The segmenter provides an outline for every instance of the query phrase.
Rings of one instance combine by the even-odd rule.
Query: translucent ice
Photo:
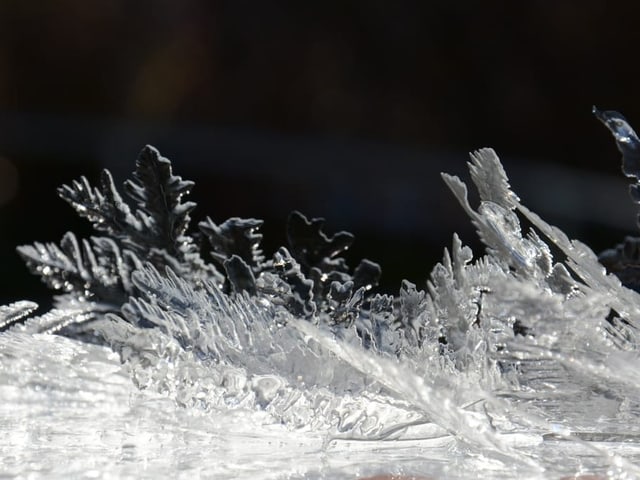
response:
[[[466,184],[457,177],[442,175],[486,244],[486,254],[478,257],[456,237],[423,286],[404,281],[397,296],[375,293],[381,267],[367,259],[350,269],[343,255],[354,240],[349,232],[324,233],[324,221],[293,212],[287,227],[287,244],[268,256],[261,247],[261,220],[233,218],[219,224],[208,218],[198,225],[199,235],[190,230],[190,213],[196,205],[186,200],[193,183],[173,174],[170,162],[151,147],[145,147],[121,195],[108,171],[95,188],[84,177],[58,191],[94,227],[96,236],[83,240],[68,232],[59,243],[38,243],[18,248],[29,268],[57,293],[53,310],[36,316],[37,305],[23,301],[0,308],[0,454],[7,477],[115,477],[308,478],[353,478],[381,473],[443,478],[555,478],[588,471],[614,478],[639,478],[640,426],[638,331],[640,319],[640,295],[633,290],[639,240],[631,239],[600,257],[527,209],[513,192],[495,151],[487,148],[472,154],[469,169],[481,201],[472,207]],[[638,180],[638,138],[620,114],[595,111],[616,137],[627,175]]]

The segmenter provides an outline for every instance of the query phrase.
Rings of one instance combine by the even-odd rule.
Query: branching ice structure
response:
[[[443,173],[443,178],[470,217],[487,249],[479,259],[454,235],[452,246],[432,271],[424,291],[405,280],[397,296],[375,294],[381,267],[365,259],[352,271],[342,256],[354,240],[346,231],[330,236],[322,231],[323,221],[292,212],[287,225],[287,244],[268,258],[261,249],[260,220],[232,218],[218,225],[210,217],[199,223],[197,234],[188,229],[195,204],[184,200],[193,184],[173,174],[170,162],[151,147],[144,148],[122,196],[107,170],[96,188],[84,177],[59,189],[60,196],[93,225],[97,235],[83,240],[68,232],[59,243],[38,243],[17,248],[29,268],[58,293],[52,311],[34,317],[38,305],[24,300],[0,308],[0,420],[7,440],[0,441],[0,455],[9,474],[26,475],[153,476],[166,470],[223,478],[289,477],[344,478],[384,472],[429,475],[444,478],[555,478],[587,471],[617,479],[640,477],[640,424],[638,330],[640,319],[640,242],[633,238],[599,256],[528,210],[512,191],[505,172],[493,149],[473,152],[469,168],[481,202],[473,208],[462,180]],[[620,113],[593,111],[613,133],[623,157],[623,173],[634,179],[630,196],[640,204],[640,141]],[[281,454],[281,447],[296,448],[303,459],[294,468]],[[84,461],[72,452],[86,441],[94,448]],[[45,460],[51,455],[63,456],[67,462]]]

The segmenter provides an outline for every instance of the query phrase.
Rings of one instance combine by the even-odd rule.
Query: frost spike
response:
[[[498,204],[507,209],[513,209],[518,198],[511,190],[505,170],[501,164],[495,151],[490,148],[482,148],[470,154],[471,160],[468,164],[472,179],[476,186],[479,194],[482,201],[489,201]]]
[[[623,155],[623,164],[622,168],[623,172],[626,176],[635,178],[636,180],[640,180],[640,140],[635,132],[622,114],[616,111],[602,111],[593,106],[592,112],[611,132],[615,138],[618,149]]]
[[[26,333],[41,333],[51,334],[60,333],[67,329],[79,331],[82,329],[82,325],[95,320],[95,316],[93,312],[76,309],[67,310],[54,308],[44,315],[28,319],[22,324],[14,326],[11,330]]]
[[[61,198],[70,204],[79,215],[89,220],[97,231],[101,231],[119,238],[134,235],[141,230],[141,226],[137,219],[133,216],[129,207],[119,194],[114,184],[112,176],[108,170],[104,170],[101,175],[101,188],[92,188],[84,175],[78,180],[73,181],[71,186],[65,185],[58,188],[58,193]]]
[[[173,175],[170,161],[164,157],[154,148],[147,144],[140,153],[136,163],[136,169],[133,175],[134,179],[125,181],[125,189],[130,198],[137,204],[138,209],[136,213],[138,218],[151,232],[154,246],[165,249],[172,255],[179,253],[178,245],[189,224],[190,219],[189,213],[196,205],[192,202],[181,202],[182,197],[190,192],[194,182],[184,180],[179,176]]]
[[[238,293],[245,291],[250,295],[255,296],[257,291],[255,278],[251,269],[243,259],[237,255],[233,255],[224,262],[224,267],[234,292]]]
[[[640,140],[635,132],[623,115],[616,111],[600,111],[594,105],[591,112],[610,130],[616,140],[617,148],[623,154],[622,171],[626,176],[635,180],[634,184],[630,185],[629,192],[632,199],[636,204],[640,204]],[[640,227],[640,215],[637,220]]]
[[[0,306],[0,331],[4,330],[27,316],[38,308],[38,304],[30,301],[18,301],[4,306]]]
[[[337,256],[351,247],[355,237],[349,232],[341,231],[329,237],[321,230],[326,220],[322,218],[313,218],[309,220],[304,214],[294,210],[289,217],[287,225],[287,237],[292,256],[304,267],[308,269],[317,266],[324,272],[328,266],[344,269],[341,261]]]
[[[198,225],[201,231],[207,238],[212,248],[211,255],[215,261],[222,265],[234,256],[238,256],[256,273],[261,269],[264,258],[260,245],[262,238],[262,234],[258,232],[264,221],[251,218],[245,219],[234,217],[228,219],[219,226],[208,217]]]
[[[465,211],[472,219],[477,219],[478,216],[471,206],[468,200],[468,192],[466,184],[461,181],[459,177],[451,175],[445,173],[441,173],[441,177],[450,189]]]

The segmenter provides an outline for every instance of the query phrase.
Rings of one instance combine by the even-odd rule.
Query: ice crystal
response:
[[[0,308],[1,341],[20,343],[29,335],[56,333],[83,344],[101,344],[116,352],[137,388],[162,394],[184,407],[205,411],[247,409],[265,413],[272,421],[293,430],[326,433],[331,438],[365,439],[454,439],[457,445],[529,472],[539,472],[550,466],[543,449],[558,439],[574,442],[601,459],[593,464],[614,473],[637,475],[640,469],[616,453],[602,451],[595,443],[640,435],[637,423],[640,360],[637,333],[640,323],[640,239],[628,237],[623,244],[598,256],[582,243],[572,239],[525,207],[512,190],[505,171],[493,149],[481,149],[471,155],[469,170],[480,201],[472,206],[465,182],[445,173],[442,177],[472,221],[487,250],[478,257],[457,236],[422,286],[404,280],[396,297],[375,292],[382,271],[376,263],[364,259],[352,270],[343,256],[355,239],[349,232],[324,233],[324,220],[292,212],[286,226],[287,244],[268,255],[262,248],[261,220],[234,218],[218,223],[209,217],[198,223],[198,233],[189,229],[195,203],[186,200],[193,183],[173,174],[170,162],[150,146],[143,149],[121,196],[109,171],[103,172],[99,187],[92,187],[85,177],[59,189],[60,196],[93,225],[97,236],[81,240],[69,231],[59,243],[37,243],[17,249],[29,268],[58,293],[54,310],[34,317],[35,304],[22,301]],[[613,133],[623,157],[623,173],[633,179],[631,199],[640,204],[640,140],[620,113],[593,111]]]
[[[5,306],[0,306],[0,329],[4,329],[25,317],[35,310],[38,306],[36,303],[27,301],[21,301]]]

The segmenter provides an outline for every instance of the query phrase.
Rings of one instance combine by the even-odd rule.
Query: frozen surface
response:
[[[467,185],[456,177],[442,175],[486,244],[486,254],[478,257],[456,237],[422,288],[404,281],[397,296],[374,294],[380,267],[365,259],[352,271],[341,256],[354,239],[347,231],[330,236],[322,231],[323,221],[294,213],[288,221],[288,244],[269,257],[261,250],[260,220],[232,218],[219,225],[208,219],[199,224],[201,235],[210,245],[206,256],[188,229],[193,203],[181,200],[193,184],[172,174],[170,162],[149,146],[141,154],[132,180],[124,182],[129,201],[119,193],[108,171],[97,188],[82,178],[58,192],[102,235],[83,240],[68,232],[59,243],[38,243],[18,248],[30,269],[58,293],[54,310],[34,317],[35,304],[24,300],[0,308],[0,452],[4,478],[361,478],[385,474],[447,479],[487,478],[554,479],[583,473],[612,478],[640,478],[640,360],[637,334],[640,318],[638,239],[632,239],[600,256],[529,211],[512,191],[495,151],[486,148],[471,155],[470,173],[479,195],[478,206],[470,204]],[[624,156],[624,172],[637,183],[640,141],[626,121],[616,112],[596,112],[612,131]]]
[[[584,410],[586,405],[602,418],[583,419],[586,444],[554,437],[545,438],[527,429],[504,437],[503,448],[512,458],[459,442],[452,436],[437,436],[431,439],[381,440],[334,439],[326,433],[292,429],[275,421],[263,412],[251,408],[219,409],[184,408],[166,396],[136,388],[116,354],[104,348],[50,335],[5,334],[0,342],[0,395],[3,400],[0,411],[3,435],[0,447],[4,478],[239,478],[355,478],[383,473],[430,476],[437,478],[468,478],[481,472],[483,478],[554,478],[580,470],[605,472],[613,462],[606,456],[616,453],[632,460],[640,454],[635,428],[621,424],[607,423],[606,415],[620,411],[618,402],[572,398],[568,401]],[[463,425],[458,433],[462,439],[466,433]],[[566,423],[578,420],[566,417]],[[617,434],[604,434],[613,429]]]

